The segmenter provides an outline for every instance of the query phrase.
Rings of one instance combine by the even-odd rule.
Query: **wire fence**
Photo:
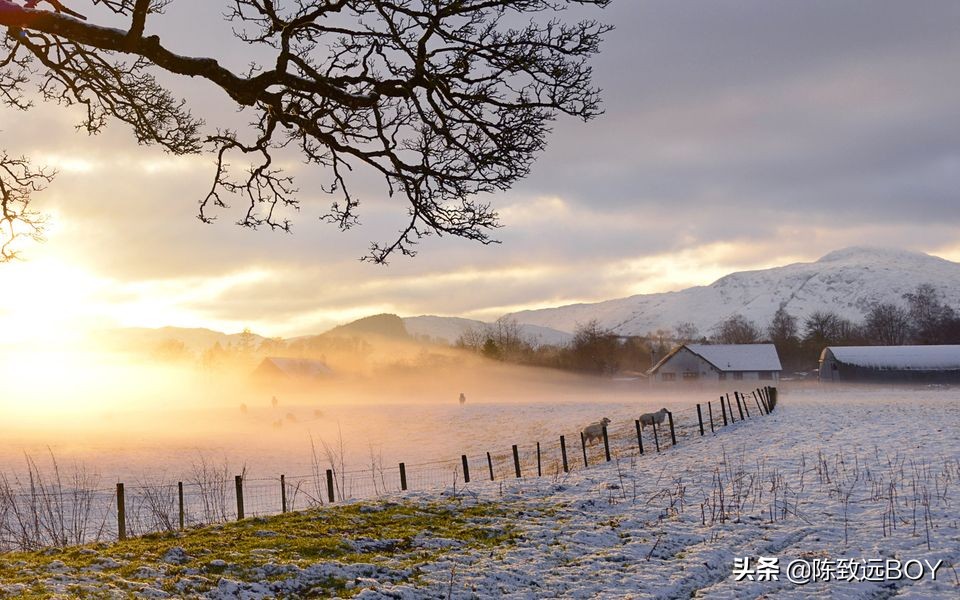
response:
[[[690,439],[772,412],[777,404],[777,388],[768,386],[747,392],[736,391],[707,402],[661,414],[651,413],[610,427],[602,426],[602,435],[587,440],[582,432],[566,433],[549,440],[514,444],[457,458],[411,464],[386,465],[376,460],[369,468],[353,470],[343,468],[342,456],[329,453],[327,466],[315,461],[310,473],[261,478],[229,473],[227,467],[203,462],[194,466],[187,480],[119,483],[114,487],[101,487],[98,477],[82,472],[63,477],[54,463],[54,473],[45,473],[33,462],[28,460],[28,474],[22,478],[0,475],[0,552],[115,541],[156,532],[169,532],[256,516],[267,516],[345,501],[457,486],[473,481],[506,480],[536,477],[558,477],[561,473],[581,470],[616,458],[659,453]]]

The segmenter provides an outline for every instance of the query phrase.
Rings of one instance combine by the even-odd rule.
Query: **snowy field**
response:
[[[781,388],[780,403],[773,415],[750,419],[701,438],[696,432],[684,434],[677,447],[636,456],[623,447],[620,458],[566,474],[465,484],[439,490],[410,492],[403,496],[419,504],[455,495],[466,505],[491,501],[511,507],[512,514],[500,517],[500,526],[518,531],[512,542],[495,551],[470,549],[423,531],[412,550],[445,547],[441,557],[418,564],[421,574],[416,585],[389,575],[383,568],[365,568],[356,585],[366,589],[360,597],[501,597],[711,598],[808,597],[871,598],[946,598],[960,594],[960,491],[960,394],[956,388],[841,388],[827,387]],[[786,565],[798,559],[835,568],[838,561],[914,561],[924,569],[921,578],[871,581],[864,570],[831,575],[861,581],[788,582]],[[289,566],[285,579],[272,582],[255,581],[257,569],[232,570],[229,559],[215,588],[204,596],[233,598],[244,588],[252,599],[291,593],[310,583],[318,569]],[[734,580],[735,558],[777,557],[783,569],[777,581]],[[87,572],[37,573],[51,585],[65,586],[89,576]],[[324,564],[323,573],[356,574],[356,565]],[[267,557],[260,571],[278,568]]]
[[[503,499],[518,499],[531,506],[518,521],[524,532],[519,546],[498,557],[464,555],[431,566],[436,589],[442,589],[454,566],[458,590],[476,590],[480,596],[685,598],[700,595],[712,598],[796,597],[873,598],[899,597],[942,598],[960,595],[960,489],[960,394],[957,389],[860,388],[844,389],[827,387],[785,391],[773,415],[735,426],[661,454],[627,460],[587,470],[554,482],[540,480],[506,486]],[[896,559],[940,566],[933,580],[929,567],[921,580],[812,582],[802,586],[786,580],[786,565],[794,559]],[[779,581],[736,581],[732,574],[736,557],[778,557],[784,569]],[[476,491],[483,497],[500,497],[500,488],[487,485]]]

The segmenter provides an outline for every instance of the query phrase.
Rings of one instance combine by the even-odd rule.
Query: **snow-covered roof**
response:
[[[692,352],[702,357],[718,369],[722,371],[780,371],[782,368],[776,348],[773,344],[689,344],[685,346]]]
[[[271,365],[286,375],[297,377],[317,377],[329,375],[333,372],[324,362],[316,360],[295,358],[273,357],[265,358],[257,370],[265,369],[263,368]]]
[[[823,351],[823,357],[829,351],[838,362],[856,366],[881,369],[926,370],[960,370],[960,345],[934,345],[930,346],[830,346]]]
[[[771,344],[686,344],[673,350],[653,367],[649,372],[653,372],[684,348],[699,356],[722,372],[741,371],[781,371],[782,367],[775,346]]]

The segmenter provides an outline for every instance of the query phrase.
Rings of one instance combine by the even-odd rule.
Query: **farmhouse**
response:
[[[648,371],[650,381],[659,383],[684,382],[719,382],[728,380],[777,381],[782,369],[778,354],[773,344],[747,344],[735,345],[713,344],[686,344],[675,348]]]
[[[257,380],[267,382],[279,382],[283,381],[290,382],[299,381],[301,382],[322,379],[332,374],[332,370],[322,361],[308,359],[276,357],[269,357],[264,359],[251,375]]]
[[[939,383],[960,382],[960,345],[933,345],[929,346],[833,346],[825,348],[821,353],[819,375],[820,381],[855,382],[935,382]]]

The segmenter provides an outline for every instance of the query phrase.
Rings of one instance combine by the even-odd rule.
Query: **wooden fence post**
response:
[[[755,391],[751,393],[751,394],[757,406],[759,412],[761,416],[762,415],[766,414],[763,409],[762,405],[761,405],[757,395],[756,391]]]
[[[720,399],[723,421],[724,426],[728,426],[728,421],[726,412],[726,408],[724,402],[724,396],[720,395]]]
[[[731,424],[736,422],[735,414],[732,409],[732,405],[730,401],[729,394],[725,394],[726,398],[727,407],[729,414]]]
[[[235,478],[236,498],[237,504],[237,520],[244,520],[244,505],[243,496],[242,475],[236,475]]]
[[[178,496],[179,518],[179,528],[182,532],[184,529],[185,516],[184,505],[184,500],[183,483],[178,481]]]
[[[487,451],[487,457],[490,477],[490,481],[494,481],[494,471],[491,454]]]
[[[702,415],[702,411],[699,403],[696,405],[697,409],[698,419],[700,435],[703,436],[705,435],[703,420]]]
[[[674,447],[677,444],[675,434],[674,421],[671,410],[667,412],[669,422],[671,438],[671,443]]]
[[[281,474],[280,478],[281,490],[281,507],[282,513],[287,513],[287,499],[286,494],[285,475]]]
[[[567,455],[567,451],[565,441],[565,436],[561,435],[560,438],[560,442],[562,458],[563,467],[564,473],[569,472],[569,469]]]
[[[654,434],[656,450],[659,454],[660,450],[656,423],[655,420],[652,424]]]
[[[326,479],[328,494],[328,499],[330,503],[335,503],[334,485],[333,472],[331,469],[326,469]]]
[[[542,473],[541,450],[540,443],[538,440],[537,445],[537,469],[538,477],[542,477]]]
[[[739,395],[738,392],[733,392],[735,393],[735,397],[738,407],[739,414],[741,421],[744,420],[744,411],[742,403]]]
[[[464,477],[464,482],[469,484],[470,480],[470,476],[469,465],[467,455],[463,454],[461,457]]]
[[[751,415],[749,414],[749,410],[745,395],[738,395],[738,406],[742,400],[743,411],[746,413],[746,418],[751,418]]]
[[[581,440],[582,450],[585,467],[588,467],[588,461],[585,440],[584,435],[581,430],[580,436]]]
[[[405,467],[405,463],[401,462],[399,465],[399,469],[401,488],[402,492],[407,490],[407,480]]]
[[[711,432],[715,434],[714,424],[714,420],[712,410],[712,402],[708,401],[708,409],[709,417]]]
[[[514,462],[516,478],[521,478],[521,469],[518,451],[518,446],[513,444],[512,450]]]
[[[641,425],[638,418],[635,422],[639,451],[640,455],[643,455],[644,452],[642,438],[642,433],[641,435],[642,430]]]
[[[604,446],[606,463],[611,461],[611,456],[610,452],[608,436],[607,427],[603,426],[602,431]]]
[[[125,502],[124,483],[117,483],[116,489],[118,524],[118,540],[126,540],[125,511]]]

